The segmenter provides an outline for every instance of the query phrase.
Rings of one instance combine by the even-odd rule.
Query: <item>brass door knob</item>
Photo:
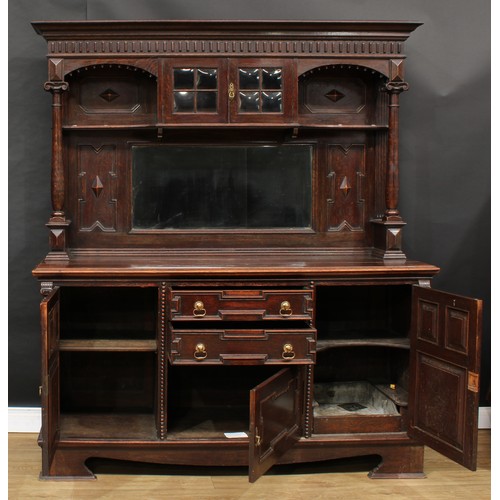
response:
[[[196,345],[194,354],[194,358],[199,361],[203,360],[207,357],[207,353],[205,345],[202,343],[200,343]]]
[[[289,301],[283,301],[280,306],[280,310],[279,312],[281,316],[286,317],[292,315],[292,310],[291,305]]]
[[[206,310],[204,307],[204,303],[201,301],[197,301],[194,303],[193,316],[200,317],[204,317],[206,314]]]
[[[295,353],[293,349],[293,345],[288,343],[283,345],[282,359],[287,360],[291,360],[295,358]]]

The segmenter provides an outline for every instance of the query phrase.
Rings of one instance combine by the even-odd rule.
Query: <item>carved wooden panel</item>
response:
[[[77,218],[79,231],[92,231],[96,229],[107,232],[116,230],[117,212],[117,203],[116,190],[117,178],[116,145],[104,145],[97,148],[91,145],[78,145],[78,197]]]
[[[444,341],[447,348],[466,354],[468,353],[469,335],[469,315],[468,311],[448,306],[445,313],[446,329],[446,333]]]
[[[432,435],[437,435],[440,439],[458,450],[464,450],[463,420],[465,414],[464,410],[467,379],[467,370],[462,367],[455,366],[420,353],[418,361],[416,376],[418,391],[415,401],[417,406],[415,410],[415,426],[423,432]]]
[[[416,329],[416,335],[418,340],[444,347],[444,349],[467,355],[469,342],[470,328],[470,315],[468,311],[453,305],[453,303],[447,304],[442,304],[437,301],[426,300],[420,298],[418,302]]]
[[[335,64],[314,67],[299,76],[299,122],[306,124],[318,122],[329,124],[384,126],[386,122],[386,103],[380,96],[379,88],[386,79],[384,74],[372,68],[358,64]]]
[[[327,213],[328,231],[363,231],[365,222],[365,203],[364,184],[366,157],[366,147],[362,144],[351,144],[347,145],[335,144],[328,147],[328,172],[326,181],[328,185]]]
[[[65,119],[65,125],[105,124],[138,123],[156,123],[156,80],[152,74],[134,67],[108,64],[109,65],[95,65],[77,70],[68,75],[69,91]]]
[[[417,330],[416,334],[418,339],[437,344],[439,339],[439,304],[437,303],[421,300],[419,306],[417,313],[418,317],[417,322]]]
[[[365,83],[361,78],[351,77],[339,77],[323,76],[321,73],[313,78],[305,79],[303,87],[303,110],[312,113],[345,114],[361,113],[367,104],[367,88]]]

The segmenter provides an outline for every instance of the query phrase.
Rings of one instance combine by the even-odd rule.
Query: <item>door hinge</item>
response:
[[[472,391],[477,393],[479,390],[479,374],[471,371],[469,371],[468,374],[468,390]]]

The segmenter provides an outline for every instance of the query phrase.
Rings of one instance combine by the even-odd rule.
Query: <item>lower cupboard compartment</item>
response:
[[[190,439],[194,438],[209,439],[230,439],[247,435],[249,430],[250,396],[250,391],[264,381],[279,371],[281,367],[267,366],[239,366],[227,367],[203,365],[204,366],[170,366],[168,373],[169,385],[167,411],[167,439]]]
[[[312,409],[313,417],[313,432],[317,434],[338,433],[397,432],[407,429],[408,381],[408,351],[401,349],[368,347],[370,348],[352,348],[332,349],[321,354],[315,368]]]
[[[61,352],[60,357],[61,368],[60,389],[60,431],[61,439],[136,439],[153,440],[157,438],[156,421],[156,352]]]

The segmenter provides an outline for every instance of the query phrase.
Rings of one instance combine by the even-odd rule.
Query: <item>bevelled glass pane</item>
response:
[[[197,71],[197,89],[217,89],[217,69],[211,69],[199,68]]]
[[[259,68],[239,68],[239,89],[260,89],[260,81]]]
[[[197,94],[197,112],[217,112],[217,91],[199,91]]]
[[[132,183],[133,187],[133,227],[137,229],[168,230],[204,229],[221,230],[225,229],[310,228],[312,209],[312,167],[313,145],[279,145],[225,146],[186,146],[170,145],[133,147]]]
[[[174,71],[174,89],[194,89],[194,69],[190,68],[175,68]]]
[[[262,112],[282,112],[282,92],[262,92]]]
[[[194,92],[174,92],[174,112],[194,112]]]
[[[282,89],[282,68],[262,68],[262,89]]]
[[[239,111],[242,112],[259,112],[260,92],[240,92],[239,95],[240,102]]]

